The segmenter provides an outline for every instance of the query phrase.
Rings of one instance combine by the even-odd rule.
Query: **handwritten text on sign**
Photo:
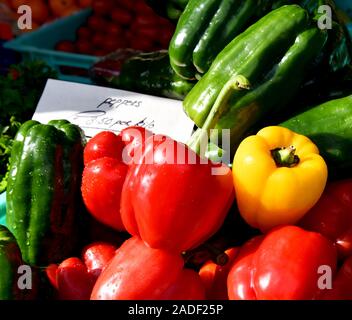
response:
[[[66,119],[80,126],[84,131],[88,138],[93,136],[99,132],[106,130],[112,131],[118,133],[124,128],[131,126],[140,126],[148,129],[155,133],[167,135],[174,139],[185,143],[190,137],[192,133],[194,124],[185,114],[182,107],[182,102],[174,100],[162,98],[125,91],[100,87],[53,80],[49,80],[33,117],[33,119],[41,122],[46,123],[54,119]]]

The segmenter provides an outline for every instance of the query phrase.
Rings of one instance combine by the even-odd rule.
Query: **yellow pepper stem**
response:
[[[290,168],[295,166],[299,163],[300,159],[296,154],[295,156],[296,149],[293,145],[289,147],[277,148],[273,150],[271,150],[271,154],[275,162],[278,167],[286,167]]]

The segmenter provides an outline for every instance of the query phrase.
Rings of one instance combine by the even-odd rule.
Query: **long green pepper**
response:
[[[233,153],[237,145],[264,116],[283,108],[297,91],[302,83],[311,65],[317,59],[327,40],[327,32],[319,29],[312,24],[307,11],[296,5],[287,5],[272,11],[233,40],[217,57],[209,70],[191,91],[184,101],[184,110],[196,124],[200,128],[188,143],[198,153],[200,149],[200,142],[203,141],[204,135],[209,135],[211,129],[230,129],[231,137],[231,152]]]

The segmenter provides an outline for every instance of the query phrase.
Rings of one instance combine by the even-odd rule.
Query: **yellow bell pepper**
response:
[[[314,206],[321,196],[326,185],[328,172],[324,159],[319,155],[319,151],[315,144],[307,138],[283,127],[274,126],[264,128],[255,135],[249,137],[242,141],[235,154],[233,164],[233,176],[237,202],[240,213],[249,225],[264,232],[278,225],[295,224]]]

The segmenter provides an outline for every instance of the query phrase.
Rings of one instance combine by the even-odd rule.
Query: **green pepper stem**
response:
[[[296,150],[295,146],[291,146],[289,147],[277,148],[273,150],[271,150],[271,154],[275,162],[278,167],[286,167],[290,168],[296,166],[299,162],[300,161],[299,157],[295,154]]]
[[[210,130],[215,128],[218,122],[221,117],[228,109],[228,103],[233,94],[239,91],[251,89],[251,85],[248,79],[242,75],[233,75],[230,79],[225,85],[220,92],[214,104],[209,113],[203,126],[196,131],[188,142],[187,144],[189,148],[196,152],[199,156],[204,158],[207,150],[203,143],[209,141],[210,134]]]

